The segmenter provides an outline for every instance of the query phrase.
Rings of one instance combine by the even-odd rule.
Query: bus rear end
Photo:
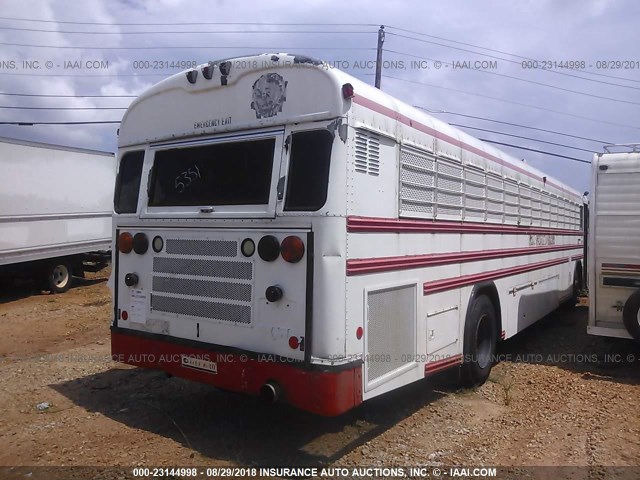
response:
[[[332,195],[331,184],[344,184],[344,174],[331,160],[344,152],[338,126],[350,105],[333,77],[317,63],[304,57],[265,55],[204,65],[165,80],[136,100],[127,111],[120,130],[119,169],[115,195],[114,236],[117,246],[114,264],[114,318],[112,328],[112,352],[116,360],[236,391],[288,402],[300,408],[324,415],[336,415],[360,403],[361,367],[346,363],[333,366],[330,357],[344,357],[344,333],[325,340],[316,333],[341,320],[334,313],[324,326],[323,313],[313,314],[313,301],[339,305],[345,301],[321,286],[328,280],[314,276],[314,259],[330,250],[344,248],[344,195]],[[320,225],[336,225],[340,235],[315,235]],[[340,260],[333,268],[343,274],[334,280],[337,287],[344,281],[344,255],[336,255]]]

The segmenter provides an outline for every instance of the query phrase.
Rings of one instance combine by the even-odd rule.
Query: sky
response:
[[[640,3],[632,0],[486,0],[481,2],[454,0],[375,2],[361,0],[285,1],[116,0],[112,1],[32,0],[3,0],[0,18],[0,122],[64,122],[119,121],[131,99],[165,77],[183,70],[186,62],[198,64],[217,59],[266,52],[294,52],[320,58],[373,85],[378,26],[385,25],[382,90],[410,104],[418,106],[480,138],[558,154],[588,162],[607,143],[640,143],[640,39],[637,32]],[[0,126],[0,136],[110,151],[117,150],[117,124]],[[589,189],[590,165],[572,160],[500,145],[496,146],[582,192]]]

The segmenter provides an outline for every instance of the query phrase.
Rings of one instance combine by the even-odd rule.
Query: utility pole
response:
[[[384,26],[385,25],[381,25],[378,32],[377,55],[376,62],[375,85],[376,88],[380,89],[382,68],[382,49],[385,37]]]

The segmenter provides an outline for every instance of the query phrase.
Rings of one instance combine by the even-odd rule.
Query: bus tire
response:
[[[68,263],[60,261],[61,262],[54,262],[50,264],[46,271],[46,282],[47,288],[51,293],[58,294],[66,292],[70,288],[72,281],[72,266]]]
[[[626,328],[629,333],[634,339],[635,341],[640,343],[640,289],[632,293],[625,303],[623,310],[623,321]]]
[[[464,354],[462,368],[462,382],[465,387],[474,387],[482,385],[488,379],[494,360],[497,343],[497,320],[494,305],[487,295],[479,295],[472,300],[472,304],[468,310],[464,330]]]

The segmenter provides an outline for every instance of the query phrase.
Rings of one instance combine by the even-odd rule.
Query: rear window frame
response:
[[[136,214],[140,203],[140,190],[142,183],[142,174],[144,170],[144,163],[146,151],[143,149],[137,149],[124,152],[121,156],[118,163],[118,169],[114,188],[113,203],[114,212],[121,215],[132,214]],[[129,208],[124,209],[122,203],[122,198],[123,186],[122,182],[123,166],[126,160],[134,155],[140,157],[135,159],[140,163],[137,174],[137,186],[135,189],[135,202],[131,199],[128,200],[132,203],[128,203]],[[133,189],[131,189],[131,193],[133,193]]]
[[[214,206],[219,207],[257,205],[268,205],[272,193],[270,189],[273,177],[274,158],[276,154],[276,138],[258,138],[245,140],[225,142],[214,142],[198,145],[160,149],[154,152],[148,191],[148,207],[157,208]],[[253,192],[254,197],[263,197],[254,202],[241,199],[234,200],[230,199],[222,201],[218,198],[204,198],[179,202],[180,194],[176,194],[171,190],[164,199],[156,198],[158,189],[159,162],[184,162],[184,156],[180,156],[180,151],[200,149],[200,153],[206,156],[206,149],[224,148],[237,144],[250,144],[259,142],[272,144],[270,158],[264,160],[270,162],[262,173],[269,174],[268,181],[261,186],[261,192]],[[216,171],[211,160],[199,158],[187,161],[187,166],[180,167],[177,171],[183,170],[187,171],[193,169],[193,175],[200,175],[200,179],[209,172],[203,167],[203,163],[210,162],[207,166],[210,172]],[[190,178],[175,177],[175,182],[182,185],[182,191],[189,193],[189,186],[184,186]],[[200,184],[200,189],[205,191],[212,190],[215,185],[207,185],[206,181]],[[170,155],[174,151],[178,158],[170,159],[163,159],[158,156]],[[241,185],[234,185],[235,189]],[[251,154],[249,149],[246,153]],[[191,191],[192,196],[195,191]],[[170,177],[175,176],[171,173]],[[215,176],[215,173],[209,175]]]
[[[280,172],[284,141],[284,128],[273,128],[237,133],[226,133],[204,138],[186,139],[175,141],[158,143],[149,145],[146,167],[147,177],[147,190],[144,196],[144,204],[139,218],[158,219],[187,219],[260,218],[275,218],[277,201],[276,188]],[[179,206],[154,206],[149,203],[154,171],[156,152],[177,148],[186,148],[221,143],[230,143],[248,141],[255,139],[275,139],[275,144],[268,204],[256,205],[217,205]],[[214,207],[211,209],[202,210],[202,207]]]
[[[325,206],[328,199],[329,186],[333,151],[333,144],[335,140],[335,135],[326,128],[318,128],[314,129],[293,131],[291,134],[290,151],[287,172],[286,190],[284,195],[283,213],[298,212],[317,212]],[[301,166],[294,163],[294,155],[297,153],[295,140],[296,136],[311,135],[319,135],[326,136],[328,143],[328,156],[324,165],[326,167],[324,172],[322,172],[321,192],[321,197],[315,197],[316,203],[308,201],[304,204],[298,203],[292,205],[294,188],[300,188],[292,182],[296,180],[291,172],[296,168]],[[312,172],[312,175],[319,172]],[[296,197],[296,201],[301,200]]]

